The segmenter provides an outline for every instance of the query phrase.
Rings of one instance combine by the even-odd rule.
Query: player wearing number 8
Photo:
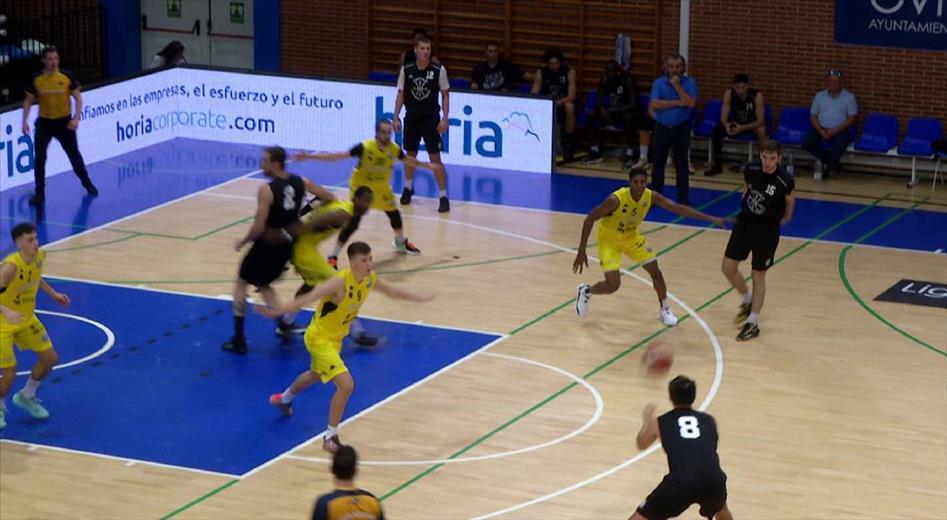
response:
[[[691,409],[696,396],[696,382],[680,374],[669,383],[669,392],[674,408],[660,417],[654,417],[655,404],[648,404],[643,411],[643,424],[636,438],[638,448],[643,451],[656,441],[661,442],[668,458],[669,472],[662,481],[641,504],[629,520],[662,520],[680,515],[694,503],[700,505],[700,516],[722,520],[733,520],[727,505],[726,475],[721,469],[716,451],[718,438],[716,424],[713,416]]]

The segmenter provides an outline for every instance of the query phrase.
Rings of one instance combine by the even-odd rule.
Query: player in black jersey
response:
[[[767,140],[765,121],[765,104],[762,92],[754,88],[749,87],[749,76],[743,72],[735,75],[732,87],[724,93],[720,119],[714,129],[712,137],[712,165],[704,172],[704,176],[712,176],[722,173],[722,149],[724,137],[734,138],[742,134],[755,135],[760,143]]]
[[[267,305],[271,307],[278,305],[278,299],[270,284],[280,277],[292,255],[292,240],[288,233],[276,241],[264,239],[264,234],[271,235],[273,230],[284,230],[291,224],[297,221],[306,191],[325,201],[334,200],[334,196],[326,189],[302,177],[291,174],[285,170],[286,152],[281,146],[265,147],[259,166],[264,174],[271,179],[269,183],[260,186],[257,192],[257,209],[252,226],[246,236],[235,243],[234,249],[239,252],[248,242],[254,244],[241,261],[233,295],[234,336],[221,347],[227,352],[245,354],[248,350],[244,329],[247,287],[252,284],[258,289]],[[277,323],[287,338],[292,332],[292,321]]]
[[[717,453],[718,433],[713,416],[691,409],[696,397],[696,383],[681,374],[669,382],[669,396],[675,408],[659,417],[654,416],[656,405],[650,402],[642,413],[643,423],[635,441],[640,450],[646,449],[656,441],[661,442],[668,459],[669,472],[658,485],[639,506],[629,520],[662,520],[678,516],[694,503],[700,505],[700,516],[722,520],[733,520],[727,505],[726,475],[721,469]]]
[[[781,150],[778,142],[771,140],[761,143],[760,161],[755,161],[745,166],[741,210],[727,245],[722,263],[722,272],[741,297],[741,305],[734,323],[743,325],[736,339],[741,342],[759,336],[758,316],[764,303],[766,271],[773,265],[775,253],[779,242],[781,226],[788,224],[792,217],[794,206],[794,178],[781,167]],[[737,267],[739,262],[745,260],[752,251],[752,295]]]
[[[576,78],[576,71],[566,65],[564,56],[559,49],[548,49],[542,58],[546,66],[537,70],[531,90],[531,94],[538,94],[553,97],[557,111],[557,121],[564,121],[564,135],[562,141],[563,154],[566,161],[572,161],[575,142],[574,134],[576,123],[575,99],[577,95]]]
[[[400,55],[399,63],[399,67],[418,61],[414,49],[416,42],[419,37],[431,38],[426,29],[422,28],[416,28],[412,31],[411,42],[411,47]],[[432,55],[430,59],[432,63],[440,65],[440,61],[437,57]]]
[[[417,61],[403,66],[398,79],[393,124],[395,132],[401,132],[402,128],[400,117],[401,109],[405,107],[403,146],[408,156],[416,159],[422,138],[431,163],[440,166],[434,171],[439,190],[439,212],[448,212],[450,208],[447,193],[446,173],[440,156],[441,146],[440,135],[449,130],[449,83],[446,68],[431,61],[431,41],[426,37],[420,36],[415,39],[415,50]],[[404,205],[410,204],[414,191],[413,181],[414,167],[405,163],[405,185],[400,201]],[[438,91],[441,95],[443,107],[438,105]]]
[[[595,109],[592,114],[593,142],[585,162],[594,163],[603,161],[600,146],[604,139],[602,130],[624,131],[626,148],[624,163],[633,164],[634,144],[638,139],[638,129],[641,125],[640,120],[643,114],[638,102],[637,87],[632,76],[621,69],[617,61],[613,60],[606,62],[603,74],[600,78],[597,92]]]

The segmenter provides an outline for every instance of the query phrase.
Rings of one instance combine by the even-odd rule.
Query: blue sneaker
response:
[[[34,418],[43,420],[48,419],[49,413],[40,403],[39,399],[34,396],[32,397],[27,397],[22,394],[22,391],[15,393],[12,400],[15,405],[27,411]]]

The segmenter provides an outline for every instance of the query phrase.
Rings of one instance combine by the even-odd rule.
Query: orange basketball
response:
[[[674,357],[673,350],[669,345],[661,341],[655,341],[649,344],[641,362],[650,374],[666,374],[672,366]]]

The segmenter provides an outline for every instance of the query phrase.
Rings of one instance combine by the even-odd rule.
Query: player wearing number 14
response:
[[[638,448],[643,451],[656,441],[661,442],[668,458],[669,472],[662,481],[640,505],[629,520],[662,520],[680,515],[694,503],[700,505],[700,516],[722,520],[733,520],[727,505],[726,475],[720,467],[717,451],[718,432],[713,416],[691,409],[696,396],[696,383],[682,374],[669,382],[669,392],[674,408],[660,417],[654,417],[655,404],[648,404],[643,412],[643,424],[636,438]]]

